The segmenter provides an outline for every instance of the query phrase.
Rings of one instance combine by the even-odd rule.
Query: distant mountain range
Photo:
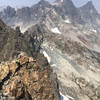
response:
[[[64,20],[66,20],[68,17],[74,25],[76,23],[80,24],[84,24],[88,23],[95,24],[94,26],[99,27],[99,23],[97,24],[96,20],[100,20],[100,16],[96,10],[92,3],[92,1],[90,1],[85,5],[79,8],[76,8],[71,0],[58,0],[54,2],[51,5],[48,1],[42,0],[38,3],[39,4],[34,5],[31,7],[24,7],[20,9],[15,10],[15,9],[9,6],[2,11],[0,13],[0,18],[8,25],[13,27],[20,26],[21,26],[21,30],[24,31],[31,26],[37,24],[39,24],[48,23],[46,22],[50,20],[46,20],[48,17],[49,15],[51,22],[52,22],[56,24],[58,24],[55,19],[58,19],[59,21]],[[49,23],[50,25],[50,22]]]

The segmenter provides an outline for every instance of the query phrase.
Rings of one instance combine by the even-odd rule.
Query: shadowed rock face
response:
[[[31,56],[35,55],[38,50],[39,52],[38,48],[39,47],[41,43],[40,43],[36,37],[34,40],[35,34],[33,38],[32,36],[31,39],[34,41],[27,40],[25,36],[22,34],[21,33],[19,28],[17,27],[15,32],[13,29],[12,29],[8,27],[1,21],[0,22],[0,48],[3,48],[1,49],[0,50],[0,61],[10,60],[11,59],[15,57],[21,52],[25,52],[30,56]],[[27,37],[28,39],[28,36]],[[37,45],[38,43],[38,46]]]
[[[55,1],[60,5],[56,7],[55,5],[55,10],[65,19],[66,16],[69,16],[73,21],[74,22],[79,22],[79,23],[83,20],[80,19],[80,15],[78,9],[76,8],[71,0],[57,0],[59,1]]]
[[[96,16],[98,14],[96,9],[93,4],[92,1],[89,1],[88,3],[81,7],[81,9],[85,12],[87,12],[87,15],[91,15],[91,14]],[[87,11],[84,10],[87,9]]]
[[[15,16],[16,12],[15,9],[9,6],[8,5],[7,9],[4,9],[4,13],[6,18],[12,17]]]
[[[45,63],[47,63],[47,61],[46,59],[44,63],[44,65],[40,65],[38,61],[39,60],[34,59],[31,57],[25,57],[25,56],[19,59],[20,63],[20,65],[17,65],[16,60],[15,58],[12,62],[7,62],[0,65],[0,70],[2,73],[2,74],[0,73],[0,93],[2,93],[2,97],[1,95],[0,98],[5,98],[4,100],[36,100],[60,100],[59,93],[59,89],[56,77],[53,73],[52,70],[48,64],[46,64]],[[41,61],[43,61],[44,57],[43,55],[39,55],[39,59],[40,57]],[[7,68],[6,69],[6,70],[3,69]]]
[[[100,20],[100,16],[93,4],[92,1],[89,1],[87,4],[81,7],[80,6],[80,11],[82,18],[83,20],[84,18],[84,20],[87,24],[91,24],[94,28],[98,30],[100,34],[100,28],[99,30],[100,25],[100,21],[98,20]]]

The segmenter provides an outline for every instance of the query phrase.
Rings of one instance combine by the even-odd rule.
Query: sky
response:
[[[37,3],[39,0],[0,0],[0,7],[4,6],[8,6],[9,5],[13,7],[20,7],[27,6],[31,6]],[[72,0],[74,4],[78,7],[79,7],[85,4],[89,1],[91,0]],[[99,12],[100,12],[100,0],[92,0],[94,5]],[[46,0],[52,2],[56,0]]]

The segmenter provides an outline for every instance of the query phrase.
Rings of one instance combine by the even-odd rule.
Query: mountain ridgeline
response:
[[[0,61],[5,61],[13,59],[15,56],[16,58],[19,53],[20,55],[20,52],[24,52],[30,56],[35,56],[40,50],[40,46],[43,40],[43,37],[38,35],[37,35],[40,31],[38,30],[37,32],[33,32],[33,35],[30,36],[25,34],[24,36],[20,31],[20,28],[18,27],[16,27],[16,30],[14,30],[7,26],[0,20],[0,48],[3,48],[1,49],[0,50]]]
[[[51,20],[51,21],[47,23],[53,22],[55,23],[53,25],[51,24],[52,26],[49,26],[46,28],[50,27],[49,28],[53,26],[57,24],[58,24],[55,20],[55,19],[59,19],[59,21],[68,19],[69,18],[73,24],[78,23],[76,24],[80,24],[82,25],[87,23],[87,22],[91,24],[94,24],[94,26],[99,27],[100,24],[92,21],[92,19],[99,20],[100,20],[100,16],[96,10],[92,2],[93,1],[90,1],[85,5],[79,8],[76,8],[71,0],[58,0],[52,3],[48,3],[50,2],[44,0],[40,0],[40,2],[30,7],[25,7],[15,10],[16,9],[9,6],[2,11],[0,13],[0,18],[8,25],[13,27],[20,26],[22,31],[24,32],[27,29],[31,26],[34,25],[42,23],[43,24],[44,24],[48,22],[47,21]],[[48,19],[48,15],[50,18],[51,19]],[[50,16],[49,15],[50,13]]]

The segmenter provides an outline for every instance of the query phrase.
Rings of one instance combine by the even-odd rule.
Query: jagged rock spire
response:
[[[98,13],[95,7],[94,6],[92,1],[90,1],[92,0],[88,1],[85,5],[81,7],[83,10],[87,10],[85,12],[96,14]]]

